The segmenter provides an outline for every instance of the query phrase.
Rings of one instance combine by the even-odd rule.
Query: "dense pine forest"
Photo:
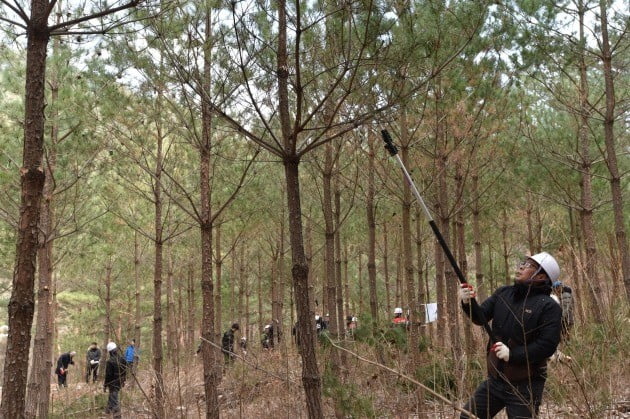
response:
[[[572,308],[563,307],[563,331],[558,350],[547,362],[547,377],[538,418],[630,418],[630,250],[628,244],[630,184],[630,47],[628,2],[621,0],[197,1],[175,0],[0,0],[0,418],[219,418],[449,418],[472,415],[466,402],[486,376],[486,357],[492,350],[509,365],[491,329],[498,324],[473,325],[474,308],[531,266],[558,289],[571,289]],[[544,251],[554,256],[561,270],[553,279],[546,262],[536,258]],[[100,352],[91,359],[89,349],[94,341]],[[392,146],[385,148],[383,130],[391,136]],[[119,390],[110,378],[120,374]]]

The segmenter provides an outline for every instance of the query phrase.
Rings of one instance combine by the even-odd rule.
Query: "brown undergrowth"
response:
[[[368,363],[349,353],[345,353],[345,363],[338,370],[331,369],[331,346],[323,340],[318,347],[325,417],[363,418],[453,418],[459,416],[454,408],[416,385],[409,378],[418,382],[460,406],[484,375],[483,336],[477,337],[479,350],[454,362],[451,351],[431,344],[421,348],[420,365],[412,366],[405,339],[364,339],[341,341],[341,345],[349,351],[374,363]],[[569,341],[564,343],[561,349],[572,361],[550,363],[549,376],[540,418],[630,418],[630,368],[627,361],[629,357],[630,325],[626,310],[619,314],[610,318],[606,325],[587,325],[575,328]],[[301,361],[297,349],[290,341],[270,351],[253,347],[232,365],[225,367],[220,387],[221,416],[225,418],[307,418],[301,382]],[[179,367],[168,366],[164,371],[166,418],[205,418],[205,407],[201,358],[187,355],[182,356]],[[66,390],[53,392],[53,417],[102,417],[107,395],[99,385],[74,384]],[[130,381],[122,391],[123,416],[136,418],[151,417],[152,374],[141,364],[136,380]],[[380,359],[392,372],[373,364],[379,359],[377,351],[380,347]]]

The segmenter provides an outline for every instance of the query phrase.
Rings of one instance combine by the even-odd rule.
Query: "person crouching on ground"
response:
[[[555,351],[560,341],[561,329],[561,308],[550,296],[552,282],[558,279],[560,272],[559,265],[549,253],[543,252],[525,258],[519,265],[515,277],[514,285],[500,287],[479,306],[487,321],[492,321],[492,328],[498,342],[489,342],[487,359],[488,379],[479,385],[474,394],[463,408],[481,419],[495,417],[504,407],[509,418],[534,418],[538,413],[546,380],[547,360]],[[481,316],[471,310],[470,300],[476,295],[470,284],[460,284],[459,297],[465,313],[470,316],[475,324],[482,324]],[[468,418],[468,414],[462,414],[460,418]]]
[[[67,387],[67,376],[69,365],[74,365],[73,357],[77,354],[75,351],[65,353],[61,354],[57,361],[55,372],[58,378],[58,384],[59,388]]]

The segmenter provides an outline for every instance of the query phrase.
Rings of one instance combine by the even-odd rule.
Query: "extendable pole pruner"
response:
[[[452,253],[438,228],[423,199],[419,193],[401,158],[398,154],[398,150],[394,144],[390,135],[387,130],[382,130],[381,132],[386,148],[390,154],[396,158],[401,168],[405,178],[413,193],[423,210],[434,233],[446,256],[454,270],[461,284],[463,284],[467,282]],[[481,319],[483,327],[488,334],[493,343],[497,341],[491,328],[487,321],[483,312],[475,299],[472,298],[470,304],[472,310],[479,319]]]

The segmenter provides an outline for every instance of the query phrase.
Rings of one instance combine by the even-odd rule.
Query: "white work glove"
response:
[[[460,286],[461,288],[459,289],[458,296],[460,300],[463,304],[469,304],[471,299],[476,297],[476,293],[472,285],[466,283],[462,283]]]
[[[491,350],[494,352],[497,357],[498,358],[506,362],[510,361],[509,360],[509,355],[510,351],[508,346],[501,342],[497,342],[491,346]]]

